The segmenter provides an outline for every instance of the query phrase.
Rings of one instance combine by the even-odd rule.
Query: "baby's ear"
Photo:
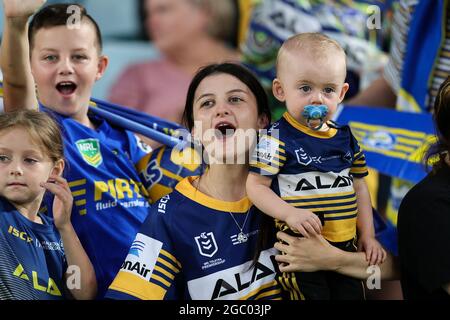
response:
[[[277,78],[276,77],[273,81],[272,86],[272,90],[273,94],[278,101],[284,102],[285,100],[285,94],[282,85],[281,81]]]
[[[64,160],[62,159],[56,161],[51,173],[55,175],[61,176],[64,170],[65,164]]]
[[[347,92],[349,88],[349,84],[348,83],[344,83],[339,96],[340,103],[344,100],[346,92]]]

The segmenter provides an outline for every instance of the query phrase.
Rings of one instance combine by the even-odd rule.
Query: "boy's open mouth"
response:
[[[56,89],[62,94],[65,95],[69,95],[73,93],[74,93],[77,88],[77,86],[74,82],[68,81],[64,81],[66,82],[61,82],[56,85]]]

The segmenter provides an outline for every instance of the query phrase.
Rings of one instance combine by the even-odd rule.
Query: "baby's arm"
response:
[[[354,178],[354,186],[356,194],[358,215],[357,216],[358,242],[358,251],[365,251],[366,255],[366,259],[371,265],[383,263],[386,258],[386,252],[380,244],[375,238],[375,233],[373,219],[372,208],[369,191],[365,182],[364,178]]]
[[[255,173],[250,172],[248,176],[246,185],[247,193],[252,202],[263,212],[276,219],[286,222],[292,230],[300,232],[303,236],[307,237],[311,234],[320,234],[322,227],[320,220],[315,214],[308,210],[293,207],[284,201],[274,192],[270,189],[271,179],[268,177]]]
[[[75,266],[79,268],[80,272],[80,288],[69,288],[70,291],[74,298],[81,300],[94,299],[97,292],[97,283],[94,269],[89,258],[81,244],[77,235],[72,225],[70,220],[73,202],[73,198],[67,181],[63,178],[54,174],[50,178],[54,180],[54,183],[45,182],[41,185],[56,196],[53,205],[53,216],[55,225],[61,236],[67,260],[68,266]]]
[[[45,0],[3,0],[4,10],[4,30],[2,38],[1,51],[1,67],[3,75],[4,101],[4,107],[6,112],[24,108],[30,109],[37,108],[37,100],[35,90],[34,80],[32,76],[30,62],[30,51],[27,34],[28,22],[29,17],[45,3]]]

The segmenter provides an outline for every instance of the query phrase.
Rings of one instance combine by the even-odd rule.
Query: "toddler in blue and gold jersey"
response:
[[[386,253],[375,238],[370,197],[363,177],[368,175],[364,155],[348,126],[341,126],[329,120],[344,97],[349,87],[345,82],[346,72],[346,55],[337,42],[320,33],[303,33],[290,38],[282,45],[277,58],[277,77],[273,82],[273,92],[275,97],[286,104],[287,112],[261,136],[251,162],[250,174],[247,180],[247,191],[250,198],[258,208],[275,219],[277,228],[283,231],[289,229],[306,237],[320,233],[332,244],[346,251],[356,251],[355,242],[357,238],[358,249],[365,251],[369,264],[379,264],[385,259]],[[362,299],[364,294],[361,282],[351,278],[328,272],[285,274],[279,278],[291,299]]]

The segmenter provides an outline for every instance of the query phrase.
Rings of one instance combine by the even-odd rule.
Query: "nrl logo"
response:
[[[218,247],[216,242],[214,236],[213,232],[205,233],[207,232],[202,232],[200,235],[195,237],[195,240],[199,250],[199,253],[203,256],[209,257],[209,258],[213,257],[216,252],[218,251]]]
[[[98,139],[85,139],[81,140],[78,140],[76,143],[78,150],[82,156],[85,161],[90,165],[94,167],[98,167],[102,162],[103,161],[100,149],[100,144]]]

